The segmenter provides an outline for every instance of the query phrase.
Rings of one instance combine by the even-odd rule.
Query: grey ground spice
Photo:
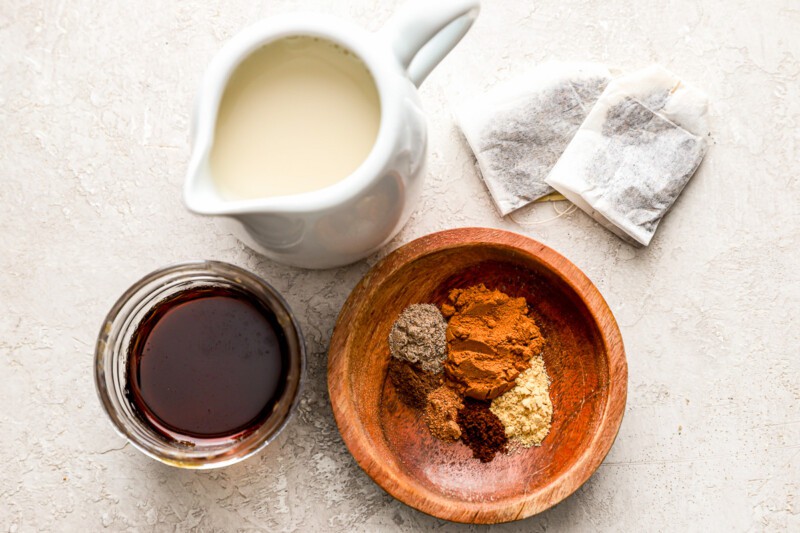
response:
[[[440,311],[434,304],[414,304],[407,307],[399,316],[393,325],[389,337],[389,344],[391,355],[395,358],[417,364],[426,372],[437,374],[443,372],[443,363],[446,357],[446,333],[447,325]]]

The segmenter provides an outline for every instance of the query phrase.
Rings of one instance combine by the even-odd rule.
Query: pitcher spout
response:
[[[194,147],[184,184],[183,199],[186,208],[193,213],[203,215],[211,215],[222,214],[224,201],[219,195],[212,178],[209,161],[211,149],[210,143],[198,144]]]
[[[198,92],[195,97],[190,136],[192,145],[192,152],[184,184],[183,197],[185,205],[191,212],[202,215],[217,215],[226,214],[228,202],[221,196],[213,180],[210,163],[218,111],[228,80],[244,53],[240,44],[233,42],[227,45],[212,61],[207,69]]]

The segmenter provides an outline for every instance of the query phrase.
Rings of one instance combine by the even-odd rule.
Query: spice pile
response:
[[[452,443],[460,439],[473,451],[473,456],[483,462],[490,462],[497,453],[508,451],[509,445],[539,446],[550,430],[553,409],[549,394],[549,381],[541,354],[544,341],[536,324],[531,318],[525,298],[513,298],[497,290],[491,290],[482,285],[453,290],[441,310],[431,304],[414,304],[404,310],[394,324],[389,337],[391,356],[388,375],[402,403],[420,411],[433,437]]]

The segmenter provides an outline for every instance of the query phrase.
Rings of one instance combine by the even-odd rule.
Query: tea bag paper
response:
[[[544,180],[610,80],[611,75],[605,66],[589,63],[546,63],[536,68],[527,75],[492,89],[489,93],[463,106],[457,114],[460,127],[476,157],[482,176],[499,212],[503,216],[554,191]]]
[[[705,94],[685,85],[673,74],[659,66],[653,66],[613,80],[603,93],[549,175],[546,181],[596,220],[622,238],[637,245],[648,246],[660,221],[673,204],[699,165],[707,149],[707,98]]]

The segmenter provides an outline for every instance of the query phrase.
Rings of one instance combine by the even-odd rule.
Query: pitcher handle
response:
[[[441,0],[434,2],[427,0],[414,0],[400,7],[381,31],[388,38],[395,56],[406,72],[411,81],[418,87],[436,66],[456,45],[467,32],[478,15],[480,4],[479,0]]]

